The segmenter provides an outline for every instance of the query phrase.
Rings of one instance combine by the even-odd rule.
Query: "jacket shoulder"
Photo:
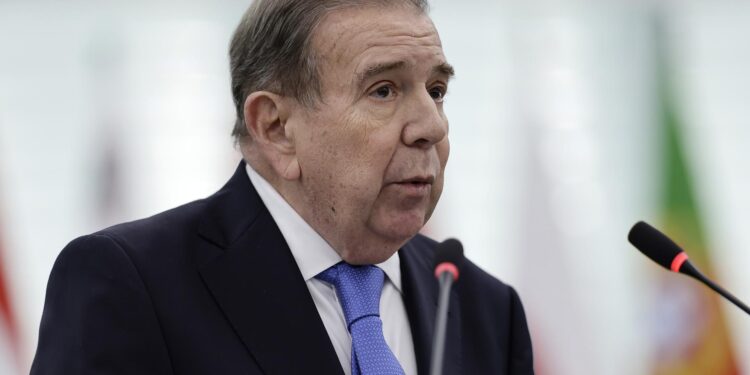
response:
[[[136,251],[147,251],[152,248],[184,241],[195,234],[202,218],[207,199],[202,199],[185,204],[154,215],[149,217],[119,224],[103,229],[92,234],[92,236],[105,237],[115,242],[124,250],[129,253]]]

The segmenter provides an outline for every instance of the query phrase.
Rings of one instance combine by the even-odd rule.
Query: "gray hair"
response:
[[[320,83],[315,55],[311,43],[313,32],[324,16],[335,10],[347,7],[366,5],[409,5],[426,14],[428,10],[427,0],[256,0],[245,13],[234,33],[229,50],[232,92],[237,115],[232,134],[238,142],[249,135],[244,123],[244,101],[252,92],[265,90],[292,97],[307,107],[313,107],[321,97]]]

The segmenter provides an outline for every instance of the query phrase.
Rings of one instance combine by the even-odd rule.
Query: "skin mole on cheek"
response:
[[[335,207],[331,206],[332,213],[333,211],[335,213],[336,212]]]

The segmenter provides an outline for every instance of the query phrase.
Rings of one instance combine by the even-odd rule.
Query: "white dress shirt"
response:
[[[279,228],[289,247],[309,290],[315,305],[329,336],[345,374],[351,375],[351,355],[352,339],[347,329],[344,315],[334,287],[314,277],[342,260],[338,253],[306,222],[266,180],[247,164],[246,170],[250,180]],[[400,262],[399,255],[395,254],[386,261],[375,266],[382,269],[387,277],[381,293],[380,312],[386,342],[398,360],[407,375],[417,375],[416,360],[409,322],[402,296]]]

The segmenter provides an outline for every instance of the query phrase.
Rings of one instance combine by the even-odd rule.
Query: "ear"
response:
[[[276,175],[288,180],[295,180],[300,178],[300,169],[297,158],[292,127],[287,125],[290,111],[290,105],[282,96],[266,91],[259,91],[251,94],[245,100],[243,110],[246,128],[252,140],[252,146],[276,173]]]

